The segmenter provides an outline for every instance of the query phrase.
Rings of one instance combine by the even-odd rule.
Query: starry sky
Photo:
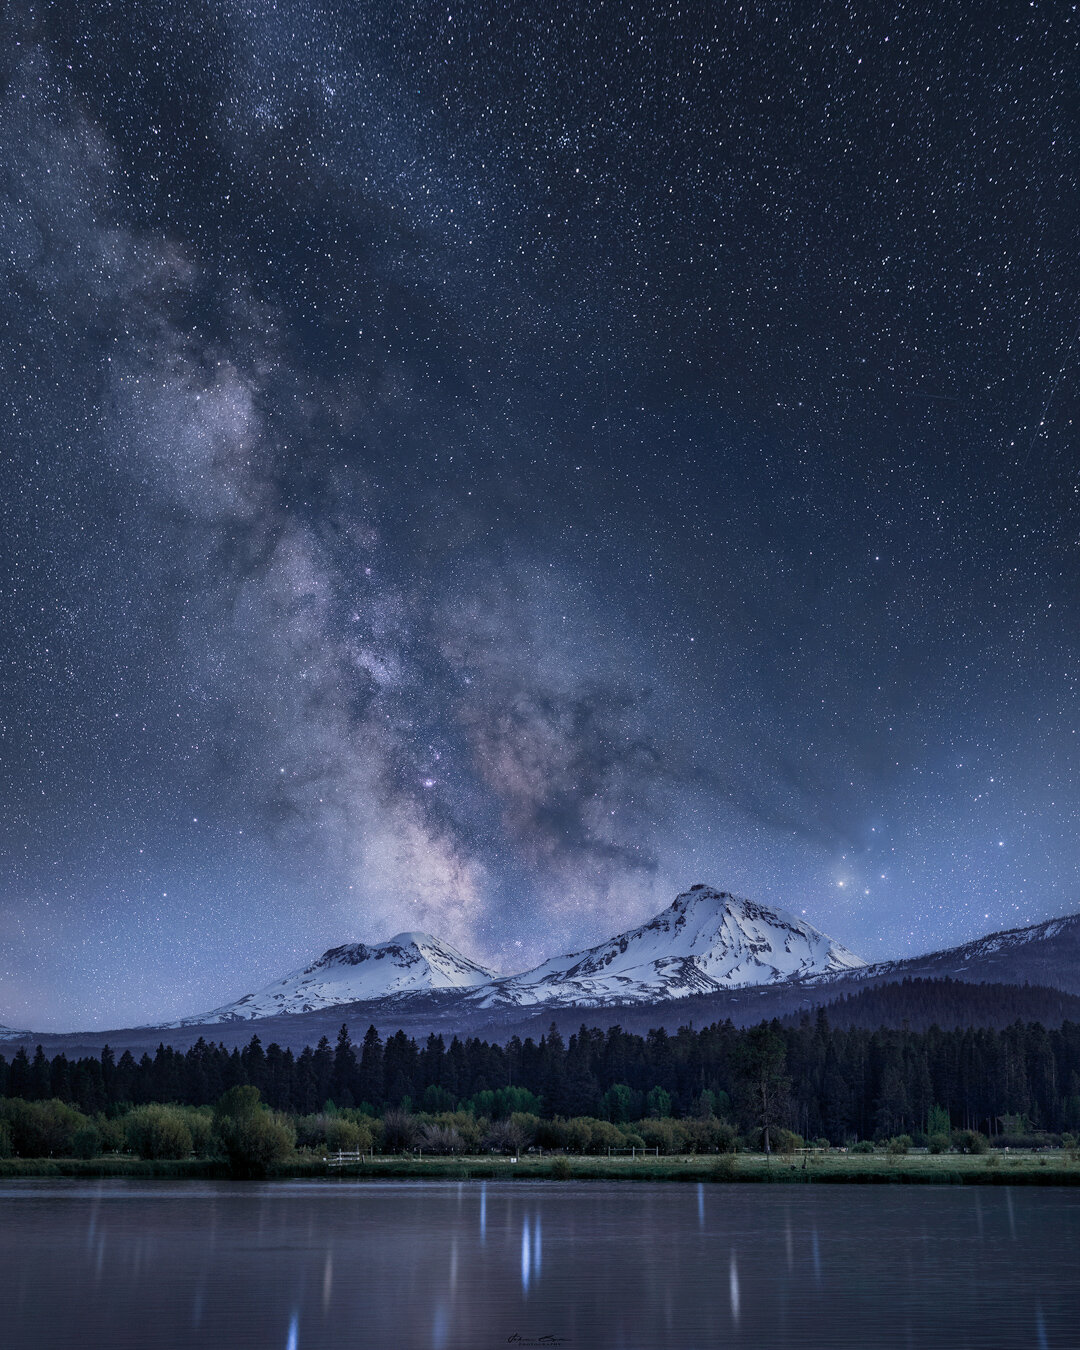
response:
[[[509,972],[645,920],[698,879],[794,910],[869,959],[908,955],[1080,908],[1078,738],[1078,259],[1077,12],[1071,5],[498,3],[56,3],[12,3],[0,18],[0,1023],[44,1029],[122,1025],[215,1007],[340,943],[422,928]]]

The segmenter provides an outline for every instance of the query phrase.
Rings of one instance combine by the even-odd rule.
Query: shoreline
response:
[[[587,1156],[521,1157],[516,1160],[485,1156],[416,1157],[378,1156],[360,1163],[331,1167],[318,1158],[278,1165],[259,1180],[509,1180],[743,1183],[750,1184],[816,1184],[1029,1185],[1080,1186],[1080,1165],[1067,1152],[1050,1155],[950,1155],[881,1156],[819,1155],[797,1160],[781,1155],[675,1156],[637,1160]],[[237,1180],[225,1162],[216,1159],[158,1160],[108,1156],[89,1160],[69,1158],[0,1159],[0,1180],[31,1179]]]

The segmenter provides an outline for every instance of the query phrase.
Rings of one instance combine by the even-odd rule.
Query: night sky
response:
[[[797,911],[868,959],[907,955],[1080,908],[1078,692],[1080,543],[1077,10],[1059,5],[366,3],[12,3],[0,23],[0,615],[0,1022],[43,1029],[121,1025],[215,1007],[337,944],[422,928],[507,971],[643,921],[699,879]]]

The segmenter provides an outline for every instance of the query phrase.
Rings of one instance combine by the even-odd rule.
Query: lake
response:
[[[750,1350],[877,1347],[1052,1350],[1080,1345],[1080,1191],[1051,1188],[514,1182],[264,1183],[0,1182],[0,1345],[11,1350],[136,1350],[313,1350],[354,1347],[449,1350],[559,1343],[579,1350],[740,1347]]]

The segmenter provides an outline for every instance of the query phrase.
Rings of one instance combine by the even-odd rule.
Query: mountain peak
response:
[[[487,1004],[577,1004],[588,1006],[683,997],[693,994],[839,973],[864,967],[866,962],[797,916],[698,882],[675,898],[669,907],[649,921],[592,948],[547,961],[530,972],[495,982],[491,990],[479,989],[475,995]]]
[[[584,1007],[631,1002],[650,1002],[750,986],[811,979],[862,969],[866,963],[804,920],[784,912],[698,881],[649,921],[586,950],[551,959],[528,972],[503,978],[468,958],[440,938],[421,931],[402,931],[380,944],[350,943],[329,949],[312,964],[214,1011],[174,1025],[192,1025],[314,1011],[334,1006],[457,989],[483,1006],[580,1005]]]
[[[339,1005],[451,989],[465,989],[489,984],[498,973],[475,962],[444,941],[425,933],[409,930],[378,944],[350,943],[329,949],[312,964],[216,1010],[176,1023],[181,1026],[300,1013]]]

